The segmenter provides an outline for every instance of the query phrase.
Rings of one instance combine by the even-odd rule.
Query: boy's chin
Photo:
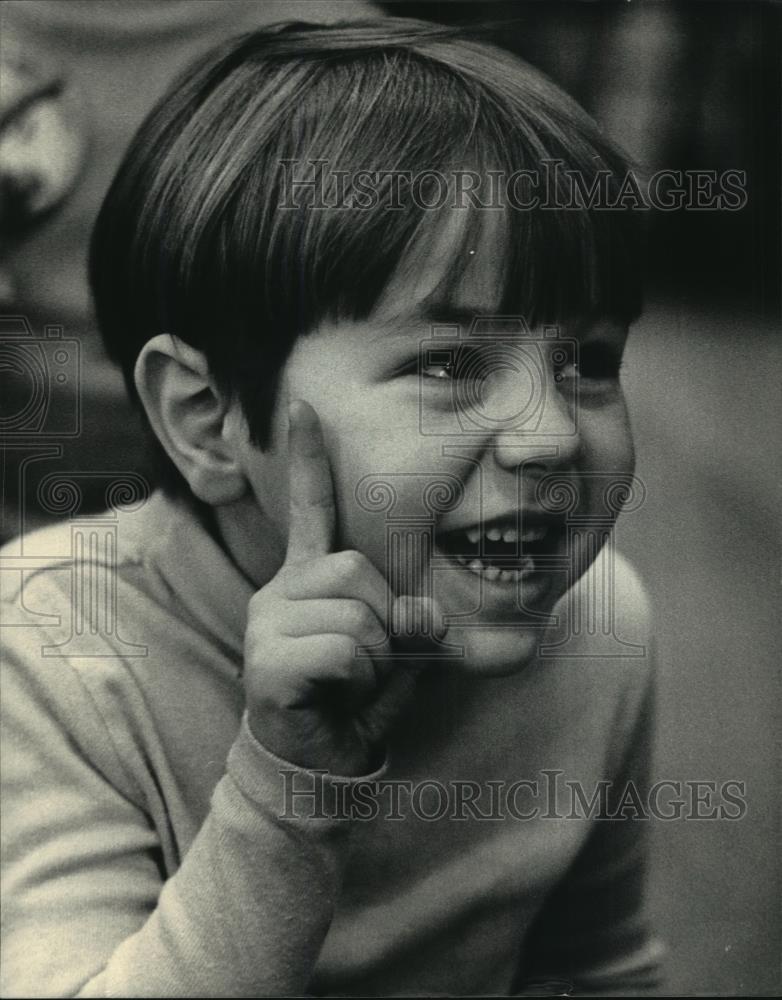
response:
[[[537,657],[539,645],[543,639],[544,629],[518,626],[509,628],[487,627],[483,628],[453,627],[448,631],[447,642],[463,648],[463,656],[455,656],[448,668],[466,674],[487,677],[501,677],[518,673]]]

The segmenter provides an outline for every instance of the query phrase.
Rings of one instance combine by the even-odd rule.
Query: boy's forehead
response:
[[[506,227],[503,212],[485,212],[477,227],[469,213],[475,209],[451,208],[434,214],[431,223],[424,222],[418,237],[397,268],[373,314],[379,322],[407,319],[418,323],[430,316],[434,319],[463,318],[496,314],[503,294]],[[450,316],[441,315],[437,315],[439,306],[446,306]]]

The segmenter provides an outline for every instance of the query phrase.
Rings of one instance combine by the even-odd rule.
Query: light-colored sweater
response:
[[[75,569],[69,524],[38,533],[3,551],[3,993],[9,996],[250,996],[284,994],[504,994],[552,978],[594,991],[639,989],[652,983],[658,957],[641,912],[647,822],[586,817],[567,782],[579,782],[588,799],[605,779],[618,799],[630,779],[642,788],[649,759],[650,657],[585,656],[539,659],[515,676],[489,680],[438,672],[421,680],[416,699],[389,737],[385,767],[368,781],[309,773],[275,758],[254,739],[243,722],[242,643],[250,586],[189,506],[157,494],[137,512],[121,512],[114,527],[79,530],[95,552]],[[618,561],[616,631],[625,641],[649,644],[644,593],[630,568]],[[120,541],[116,555],[100,540],[114,532]]]

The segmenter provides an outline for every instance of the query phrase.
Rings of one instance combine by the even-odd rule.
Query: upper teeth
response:
[[[514,528],[501,529],[497,527],[492,527],[483,532],[489,541],[497,542],[501,540],[507,543],[516,543],[519,538],[519,532]],[[545,535],[546,529],[542,527],[526,528],[521,534],[522,542],[540,541]],[[467,529],[466,534],[470,543],[475,544],[479,542],[482,534],[481,528],[476,527]]]

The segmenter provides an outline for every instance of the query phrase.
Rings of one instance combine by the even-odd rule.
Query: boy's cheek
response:
[[[579,430],[582,441],[582,467],[585,471],[614,472],[621,474],[633,474],[635,467],[635,450],[633,436],[626,405],[623,397],[617,399],[613,405],[599,412],[581,412]]]

